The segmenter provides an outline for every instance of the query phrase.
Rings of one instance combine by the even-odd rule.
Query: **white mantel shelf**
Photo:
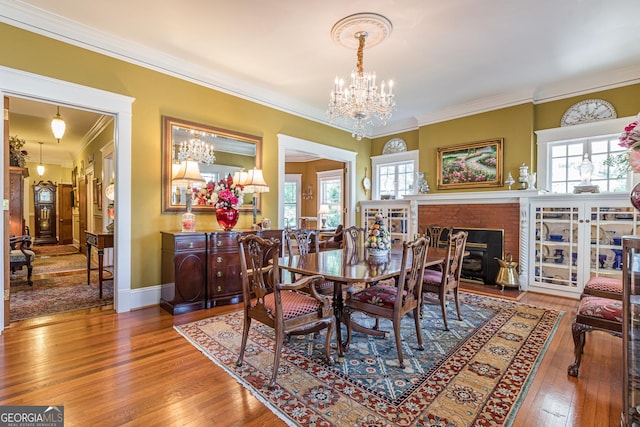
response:
[[[423,204],[483,204],[492,203],[496,204],[501,203],[520,203],[522,199],[527,199],[541,195],[546,194],[537,190],[512,190],[508,191],[496,191],[468,192],[433,194],[407,195],[402,199],[415,201],[418,205]]]
[[[617,200],[630,197],[627,193],[600,193],[564,194],[550,193],[538,190],[513,190],[509,191],[497,191],[467,192],[432,194],[409,195],[403,196],[402,200],[415,201],[417,205],[440,204],[492,204],[513,203],[528,204],[530,199],[563,200],[575,200],[610,199]]]

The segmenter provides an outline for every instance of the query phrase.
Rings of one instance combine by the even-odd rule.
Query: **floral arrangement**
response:
[[[636,119],[624,128],[624,132],[619,136],[619,144],[621,147],[628,148],[628,157],[629,163],[632,169],[637,172],[640,172],[640,128],[638,125],[640,122],[640,112]]]
[[[10,136],[9,140],[10,146],[10,165],[15,166],[24,167],[28,158],[28,154],[26,150],[21,150],[26,141],[24,139],[20,139],[17,135],[13,136]]]
[[[194,189],[193,200],[194,204],[199,205],[204,205],[213,206],[216,208],[236,208],[242,204],[244,186],[238,184],[234,184],[232,176],[229,174],[227,178],[223,179],[216,183],[212,181],[208,182],[205,187],[198,189]]]
[[[608,156],[603,163],[606,166],[613,168],[614,174],[617,178],[624,178],[630,170],[640,173],[640,126],[637,125],[640,123],[640,112],[636,119],[624,128],[624,132],[619,136],[619,146],[629,149],[621,154],[616,154]]]
[[[377,214],[374,219],[374,223],[368,231],[368,235],[365,241],[365,248],[379,252],[385,252],[391,250],[391,241],[389,233],[385,228],[382,215]]]

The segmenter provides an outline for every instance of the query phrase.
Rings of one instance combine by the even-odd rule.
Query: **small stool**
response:
[[[593,330],[598,330],[606,332],[618,337],[622,337],[622,301],[592,296],[585,296],[580,302],[572,328],[574,346],[575,360],[573,364],[568,367],[568,374],[577,378],[586,339],[586,332],[590,332]]]
[[[617,300],[622,300],[623,286],[621,279],[609,277],[591,277],[585,285],[583,290],[582,297],[589,295]]]

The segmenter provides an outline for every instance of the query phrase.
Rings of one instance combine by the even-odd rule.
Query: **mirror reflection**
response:
[[[195,190],[205,186],[207,182],[217,182],[229,175],[233,176],[256,167],[260,168],[260,154],[262,139],[256,136],[239,133],[179,119],[163,116],[163,195],[163,212],[173,212],[184,211],[187,207],[187,195]],[[197,164],[197,171],[176,183],[172,178],[180,170],[180,166],[186,161]],[[238,210],[249,211],[253,210],[253,203],[255,199],[259,210],[260,198],[254,199],[252,194],[245,192],[242,204],[238,206]],[[194,203],[190,207],[195,211],[213,213],[213,208],[206,206],[200,206]]]

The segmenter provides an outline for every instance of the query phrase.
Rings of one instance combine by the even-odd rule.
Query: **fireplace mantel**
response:
[[[414,201],[418,204],[457,204],[461,203],[468,204],[486,204],[509,203],[520,203],[524,201],[528,204],[528,199],[542,195],[543,193],[536,190],[512,190],[508,191],[495,191],[467,192],[409,195],[403,196],[403,199]]]

